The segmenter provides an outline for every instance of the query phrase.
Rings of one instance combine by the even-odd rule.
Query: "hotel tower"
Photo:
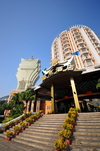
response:
[[[35,84],[39,77],[40,69],[40,60],[38,59],[33,59],[33,57],[29,58],[31,59],[21,59],[21,63],[19,65],[18,71],[16,75],[18,81],[17,90],[25,90],[31,86],[35,85]]]
[[[62,62],[71,58],[72,54],[73,53],[77,51],[81,52],[79,56],[75,55],[74,54],[74,59],[76,66],[76,68],[80,69],[85,68],[86,72],[97,70],[100,66],[100,40],[94,31],[89,28],[89,27],[81,25],[78,26],[74,26],[72,27],[68,30],[66,30],[59,34],[54,40],[52,44],[51,51],[51,62],[53,59],[57,59],[59,61],[57,62]]]

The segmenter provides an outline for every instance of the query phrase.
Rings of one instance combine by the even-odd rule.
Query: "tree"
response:
[[[29,110],[30,112],[32,100],[34,100],[34,94],[32,90],[27,90],[22,92],[21,93],[21,99],[26,101],[27,104],[29,100],[30,101]]]

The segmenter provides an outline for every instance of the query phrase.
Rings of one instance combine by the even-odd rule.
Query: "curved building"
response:
[[[66,30],[59,34],[59,36],[55,38],[52,44],[51,51],[51,62],[54,58],[59,60],[57,61],[60,62],[67,60],[65,59],[69,60],[74,52],[79,51],[80,53],[80,55],[79,56],[75,55],[74,58],[75,63],[77,68],[85,68],[87,73],[87,71],[94,71],[94,69],[97,70],[100,66],[100,40],[94,31],[89,28],[89,27],[81,25],[77,26],[74,26],[72,27],[68,30]]]
[[[25,90],[30,87],[30,86],[35,85],[35,84],[39,77],[40,69],[40,61],[39,59],[35,59],[32,58],[28,59],[21,59],[21,63],[19,65],[18,71],[16,75],[18,81],[17,90]]]

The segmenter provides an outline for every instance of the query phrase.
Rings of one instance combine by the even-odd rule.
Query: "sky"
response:
[[[12,90],[15,90],[17,86],[17,80],[16,76],[17,70],[21,61],[21,58],[28,59],[29,59],[32,55],[34,59],[40,59],[41,61],[41,71],[45,68],[49,68],[50,66],[50,51],[53,40],[63,31],[75,25],[84,25],[90,27],[100,38],[100,0],[0,0],[0,97],[2,97],[10,94]],[[37,80],[36,85],[40,83],[41,83],[42,72],[40,72],[40,77],[38,81]]]

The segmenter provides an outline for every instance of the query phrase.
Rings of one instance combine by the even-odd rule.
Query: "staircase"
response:
[[[73,135],[72,145],[70,145],[70,150],[73,151],[100,151],[100,112],[93,112],[89,113],[79,113],[76,124]]]
[[[54,141],[60,137],[58,137],[58,133],[62,128],[62,124],[64,121],[64,120],[67,116],[67,114],[47,114],[49,115],[45,115],[38,120],[33,124],[27,128],[21,133],[20,132],[18,136],[17,134],[15,139],[14,137],[11,142],[17,142],[21,144],[29,146],[34,148],[34,150],[38,150],[39,148],[39,151],[54,151]]]

